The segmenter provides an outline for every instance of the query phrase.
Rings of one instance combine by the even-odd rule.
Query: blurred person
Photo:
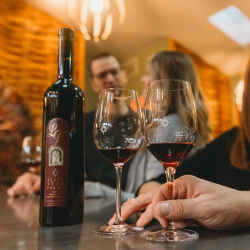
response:
[[[245,76],[245,83],[243,95],[243,101],[241,113],[241,125],[233,128],[227,131],[210,143],[203,149],[198,151],[193,157],[189,157],[182,162],[178,167],[175,176],[177,178],[183,175],[188,174],[193,175],[206,180],[239,190],[250,190],[250,161],[249,163],[250,155],[250,121],[248,118],[250,115],[250,104],[247,99],[250,97],[250,66],[248,65]],[[146,192],[150,188],[151,183],[155,186],[166,182],[166,176],[163,174],[144,184],[139,188],[139,194]]]
[[[5,183],[12,183],[17,177],[23,173],[23,169],[18,166],[19,157],[21,149],[22,142],[25,136],[29,135],[33,133],[32,121],[29,110],[25,104],[22,98],[18,93],[15,88],[9,86],[3,82],[0,77],[0,182]]]
[[[227,131],[190,157],[183,161],[178,167],[176,173],[176,178],[188,174],[211,182],[209,185],[212,189],[202,189],[198,195],[200,185],[196,184],[192,186],[188,184],[184,192],[189,192],[186,197],[178,197],[188,199],[197,196],[205,197],[206,191],[210,192],[212,200],[206,204],[206,201],[201,198],[196,200],[200,202],[198,209],[205,208],[208,204],[214,214],[214,220],[223,216],[223,212],[229,216],[236,212],[238,217],[246,218],[243,213],[246,213],[244,205],[241,209],[236,202],[241,202],[241,197],[248,193],[250,189],[250,104],[249,100],[250,92],[250,60],[249,60],[245,76],[243,98],[243,102],[241,114],[241,125],[233,128]],[[122,214],[125,219],[137,211],[147,209],[145,214],[141,219],[148,223],[149,219],[153,217],[153,213],[160,214],[152,211],[152,202],[154,199],[154,191],[150,192],[144,192],[136,198],[138,202],[125,203],[122,208]],[[166,176],[162,175],[161,178],[157,178],[154,182],[162,183],[166,183]],[[232,227],[240,227],[235,220],[238,218],[231,217]],[[224,202],[228,205],[228,202],[234,202],[228,208],[223,205],[219,213],[218,210]],[[223,222],[219,219],[214,226],[218,228],[222,227]],[[222,189],[215,190],[215,188],[220,188],[220,186],[212,184],[212,182],[227,187]],[[185,178],[178,178],[173,183],[181,183]],[[199,213],[192,215],[194,219],[199,220]],[[200,214],[202,220],[209,218],[204,214]],[[173,220],[185,218],[176,216]],[[229,194],[229,198],[224,196],[224,192]],[[180,206],[186,202],[178,201]],[[142,184],[141,189],[149,183]],[[191,219],[186,215],[186,219]],[[157,196],[160,193],[156,191]],[[190,203],[195,204],[192,200]],[[178,185],[175,189],[179,189]],[[239,192],[235,190],[245,191]],[[204,181],[198,181],[202,183]],[[227,211],[231,209],[233,211]]]
[[[136,191],[143,182],[152,178],[152,176],[156,177],[162,172],[162,168],[160,165],[156,166],[156,159],[141,148],[134,156],[131,161],[125,163],[123,167],[121,186],[123,191],[122,194],[123,200],[134,197]],[[93,58],[90,63],[91,87],[97,93],[106,88],[117,87],[126,87],[128,79],[126,73],[122,68],[121,62],[115,54],[105,53],[101,53]],[[85,171],[87,175],[87,179],[95,183],[95,190],[98,190],[97,183],[100,182],[111,188],[109,194],[115,197],[116,179],[115,169],[112,163],[106,160],[95,147],[93,137],[93,132],[86,136],[86,142],[90,141],[89,145],[86,147],[86,153],[89,157],[86,157],[86,166]],[[86,131],[92,131],[95,117],[95,110],[88,112],[89,118],[87,118]],[[128,186],[132,181],[128,174],[130,172],[130,168],[139,170],[133,180],[135,180],[135,185],[128,187]],[[84,189],[87,193],[88,196],[88,190]]]
[[[190,157],[192,155],[199,149],[203,148],[212,139],[210,126],[209,123],[208,111],[205,105],[202,95],[201,90],[198,79],[192,59],[187,55],[179,51],[161,51],[150,58],[147,64],[146,69],[146,73],[141,79],[143,86],[142,97],[146,97],[147,84],[155,80],[168,78],[185,80],[190,83],[192,90],[196,107],[197,112],[198,124],[198,132],[196,144],[186,158]],[[161,183],[156,178],[150,182],[147,182],[146,185],[139,186],[139,182],[136,186],[137,190],[135,192],[137,191],[140,186],[139,193],[146,192],[160,186]],[[133,179],[137,178],[139,171],[143,171],[141,167],[132,169],[132,165],[129,173],[128,184],[126,190],[131,192],[131,190],[127,188],[133,184]],[[166,177],[164,173],[164,170],[160,163],[153,157],[156,160],[150,164],[156,166],[160,165],[162,169],[161,179],[165,178],[166,182]],[[150,152],[146,149],[145,145],[141,145],[143,150],[148,152],[142,156],[145,158],[146,156],[151,160]]]
[[[201,92],[199,88],[196,73],[193,64],[192,59],[184,53],[176,51],[162,51],[151,58],[148,64],[146,76],[142,77],[143,87],[143,95],[147,85],[151,81],[157,79],[172,78],[183,79],[190,82],[193,92],[198,114],[199,130],[198,139],[196,145],[191,153],[198,149],[203,147],[210,139],[211,135],[208,120],[208,113],[202,98]],[[125,163],[123,169],[122,188],[125,192],[123,194],[124,200],[126,197],[133,198],[141,184],[164,173],[164,169],[157,159],[149,152],[143,144],[130,162]],[[127,78],[125,73],[121,67],[121,63],[117,57],[109,53],[102,53],[93,58],[90,64],[91,86],[94,91],[98,94],[103,88],[118,87],[125,87],[127,83]],[[87,175],[87,180],[95,182],[93,190],[100,190],[104,190],[97,183],[101,183],[114,189],[116,185],[115,171],[113,165],[101,156],[94,144],[92,133],[86,133],[86,167],[85,171]],[[92,131],[94,120],[95,110],[87,112],[86,121],[86,131]],[[8,192],[10,196],[21,192],[20,183],[24,181],[22,176],[13,187]],[[159,186],[159,182],[153,181],[146,188],[151,190]],[[28,179],[34,179],[39,177],[33,176]],[[88,189],[85,187],[86,195],[88,195]],[[31,188],[29,192],[34,192]],[[102,193],[100,196],[107,195]],[[33,180],[34,185],[37,183]],[[26,184],[30,188],[30,184]],[[96,191],[96,195],[100,192]]]
[[[172,79],[181,79],[186,81],[190,83],[194,98],[196,107],[198,122],[198,134],[196,143],[189,156],[195,153],[199,149],[204,147],[212,138],[211,133],[211,129],[209,123],[208,111],[204,102],[200,86],[195,68],[192,59],[187,55],[179,51],[163,51],[154,55],[149,61],[146,68],[146,74],[142,77],[142,81],[144,85],[143,91],[143,95],[146,96],[146,88],[147,84],[155,80],[171,78]]]
[[[95,147],[92,131],[95,117],[95,110],[86,113],[86,141],[85,154],[86,152],[85,163],[86,182],[85,189],[85,197],[115,197],[116,179],[115,169],[112,163],[105,159]],[[119,87],[126,87],[127,83],[127,77],[125,72],[122,68],[121,62],[117,56],[107,52],[96,55],[90,62],[91,88],[97,93],[106,88]],[[25,173],[17,179],[16,183],[7,191],[8,195],[12,196],[36,193],[40,190],[40,176],[29,173]],[[139,177],[137,174],[137,182],[139,182],[138,186],[145,181],[154,177],[157,177],[163,170],[161,166],[159,166],[158,171],[153,163],[152,165],[148,157],[147,161],[143,160],[143,174]],[[123,169],[121,186],[123,191],[125,191],[128,173],[131,164],[137,165],[141,158],[140,150],[138,151],[139,157],[134,163],[130,161],[124,164]],[[122,193],[123,200],[127,200],[129,198],[134,197],[134,192],[138,187]],[[154,162],[158,161],[150,155],[149,155]],[[151,171],[146,169],[151,166]]]

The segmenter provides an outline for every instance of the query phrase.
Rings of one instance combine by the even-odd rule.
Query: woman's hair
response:
[[[243,170],[247,170],[250,171],[250,162],[247,156],[247,151],[249,150],[250,146],[250,103],[249,99],[250,95],[250,60],[249,60],[245,75],[244,86],[243,98],[241,116],[241,125],[238,129],[238,131],[233,147],[232,147],[230,156],[231,164],[236,167]]]
[[[158,53],[151,58],[149,62],[149,72],[155,80],[160,79],[172,78],[173,79],[181,79],[186,81],[190,83],[193,93],[195,103],[197,112],[198,122],[198,131],[202,138],[204,143],[208,143],[211,139],[211,130],[209,124],[208,112],[206,107],[204,103],[202,95],[198,85],[196,73],[192,60],[189,56],[181,52],[177,51],[163,51]]]

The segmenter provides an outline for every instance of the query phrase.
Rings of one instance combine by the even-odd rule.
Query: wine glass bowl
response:
[[[22,148],[20,154],[20,158],[19,165],[24,168],[24,171],[28,171],[33,173],[37,173],[36,172],[38,168],[41,164],[41,138],[38,136],[33,136],[29,135],[31,136],[27,136],[23,139]]]
[[[94,141],[97,148],[102,155],[114,165],[117,177],[116,198],[116,218],[114,224],[110,226],[105,226],[94,230],[95,233],[113,235],[123,235],[137,232],[143,229],[124,224],[121,214],[121,188],[122,168],[125,163],[130,160],[139,149],[142,143],[143,138],[141,110],[139,106],[138,95],[136,91],[128,89],[116,88],[109,88],[111,89],[106,89],[100,92],[94,125]],[[131,105],[133,102],[133,111]]]
[[[189,83],[183,80],[177,79],[163,79],[154,81],[148,85],[144,108],[144,140],[145,144],[148,149],[164,167],[169,189],[170,199],[173,199],[174,177],[176,169],[182,160],[186,157],[193,147],[196,140],[197,126],[197,116],[191,88]],[[183,230],[175,228],[173,222],[169,221],[169,227],[156,232],[148,232],[144,234],[144,239],[151,241],[166,241],[175,242],[197,240],[198,234],[190,230]]]

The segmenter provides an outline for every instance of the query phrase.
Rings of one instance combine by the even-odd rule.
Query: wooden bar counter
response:
[[[188,249],[192,250],[196,249],[217,250],[235,250],[250,249],[250,228],[241,230],[231,231],[217,231],[196,227],[192,228],[199,233],[200,237],[198,241],[186,244],[181,243],[177,244],[167,243],[149,243],[142,239],[140,234],[133,236],[127,236],[114,238],[105,236],[96,235],[92,233],[93,229],[106,224],[115,211],[115,204],[113,200],[105,199],[89,199],[85,200],[85,208],[84,223],[79,225],[62,227],[44,227],[40,226],[38,221],[39,213],[39,196],[31,198],[19,198],[9,199],[6,193],[8,186],[0,186],[0,249],[3,250],[54,250],[75,249],[93,250],[97,249],[104,250],[121,250],[138,249],[142,250],[153,249],[161,250],[164,249],[173,249],[177,250]],[[157,221],[144,229],[147,230],[161,228]],[[136,223],[136,215],[127,222],[130,223]]]

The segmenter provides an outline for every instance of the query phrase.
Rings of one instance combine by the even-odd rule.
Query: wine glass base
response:
[[[97,234],[113,236],[117,236],[131,234],[135,234],[145,229],[143,227],[139,227],[133,226],[127,224],[123,224],[121,225],[117,225],[105,226],[98,228],[94,229],[93,232]]]
[[[184,242],[197,241],[199,238],[199,234],[193,231],[185,229],[177,229],[173,230],[169,229],[162,229],[162,230],[145,232],[142,237],[145,240],[153,242]]]

